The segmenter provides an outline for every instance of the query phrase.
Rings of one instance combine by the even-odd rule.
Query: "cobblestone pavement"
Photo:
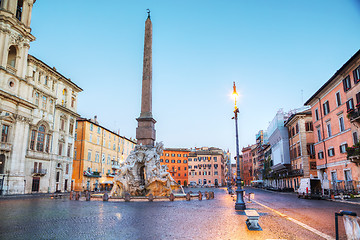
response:
[[[310,239],[314,240],[323,238],[255,203],[247,203],[247,209],[256,209],[261,216],[259,222],[264,231],[249,231],[245,224],[246,217],[242,211],[236,212],[234,208],[234,199],[226,193],[225,189],[215,189],[215,199],[209,200],[174,201],[136,202],[71,201],[67,199],[22,199],[0,200],[0,207],[1,216],[0,221],[0,239]]]

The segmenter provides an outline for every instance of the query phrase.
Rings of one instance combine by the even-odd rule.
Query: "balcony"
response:
[[[115,177],[116,173],[106,173],[106,176],[109,177]]]
[[[356,109],[348,113],[348,115],[347,115],[350,120],[350,122],[360,122],[360,109]]]
[[[12,144],[8,143],[1,142],[0,145],[0,150],[3,151],[11,151],[12,149]]]
[[[288,173],[288,175],[289,177],[302,176],[304,175],[304,173],[303,169],[293,169],[295,170],[290,170]]]
[[[360,163],[360,143],[357,143],[357,144],[351,147],[347,147],[346,149],[347,153],[347,159],[348,159],[352,162],[356,163]]]
[[[112,164],[112,169],[119,170],[120,169],[120,165],[118,164]]]
[[[11,73],[16,74],[17,70],[13,67],[11,65],[7,65],[6,69]]]
[[[89,177],[100,178],[101,177],[101,173],[99,172],[93,172],[85,171],[83,172],[84,176]]]
[[[46,175],[47,171],[47,169],[33,169],[35,168],[31,169],[32,176],[42,176]]]

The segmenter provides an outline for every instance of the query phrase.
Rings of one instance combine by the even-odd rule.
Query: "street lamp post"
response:
[[[236,149],[237,169],[236,180],[237,190],[236,188],[237,197],[235,205],[235,210],[245,210],[246,207],[243,198],[243,190],[241,184],[240,169],[239,150],[238,130],[238,127],[237,116],[239,112],[239,110],[236,103],[237,103],[236,99],[238,95],[237,91],[236,93],[236,88],[235,83],[234,81],[233,90],[233,94],[235,101],[235,108],[234,113],[235,115],[234,120],[235,118],[236,138]]]

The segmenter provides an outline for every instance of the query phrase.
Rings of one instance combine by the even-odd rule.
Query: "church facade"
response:
[[[78,93],[82,91],[80,87],[56,70],[37,58],[28,54],[30,43],[36,39],[31,33],[30,25],[32,8],[36,0],[1,0],[0,5],[0,194],[20,194],[57,192],[69,191],[71,187],[72,164],[76,118],[79,117],[77,110]]]

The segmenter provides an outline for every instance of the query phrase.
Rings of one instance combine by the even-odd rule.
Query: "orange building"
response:
[[[311,106],[314,133],[316,160],[316,164],[319,178],[323,181],[324,188],[330,188],[334,191],[351,190],[359,186],[360,174],[358,163],[352,159],[347,157],[347,147],[353,145],[358,142],[357,132],[353,128],[351,123],[356,122],[352,114],[355,110],[354,101],[351,97],[359,90],[359,83],[360,74],[356,72],[360,64],[360,50],[354,55],[304,104]]]
[[[137,143],[119,135],[99,125],[96,119],[93,120],[82,118],[77,119],[75,135],[75,142],[73,166],[72,183],[72,190],[79,191],[88,190],[92,191],[105,190],[111,190],[113,183],[113,179],[118,169],[120,169],[120,165],[127,157],[134,148]]]
[[[251,181],[254,180],[253,177],[253,169],[252,152],[252,148],[254,148],[255,144],[253,145],[242,148],[242,157],[243,155],[242,162],[242,180],[243,180],[245,185],[248,186],[252,185],[251,184]],[[236,157],[235,158],[236,160]]]
[[[160,159],[161,166],[162,165],[167,165],[168,169],[168,171],[177,183],[183,185],[183,186],[187,186],[189,182],[188,179],[188,157],[190,150],[185,148],[165,148]]]

